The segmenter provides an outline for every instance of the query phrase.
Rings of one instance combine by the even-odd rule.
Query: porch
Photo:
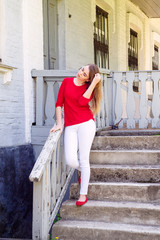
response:
[[[72,77],[76,75],[76,71],[48,70],[42,71],[32,70],[32,76],[36,82],[36,121],[32,129],[32,144],[36,150],[37,160],[33,169],[30,175],[30,180],[34,183],[33,202],[33,239],[47,239],[48,235],[67,189],[74,173],[73,169],[67,167],[64,160],[63,149],[63,133],[61,136],[58,130],[58,132],[49,135],[49,129],[55,124],[55,104],[59,87],[62,81],[66,77]],[[160,124],[159,114],[160,116],[159,100],[159,87],[160,71],[147,71],[125,72],[111,72],[101,68],[101,70],[103,97],[101,104],[101,111],[95,119],[96,121],[97,130],[106,130],[117,127],[128,131],[135,129],[155,129],[157,135]],[[151,146],[148,141],[149,150]]]
[[[106,128],[118,124],[119,128],[129,129],[156,128],[160,128],[160,118],[159,120],[160,110],[159,106],[160,102],[160,71],[139,71],[117,72],[113,72],[104,69],[100,69],[102,81],[102,88],[103,96],[101,104],[101,112],[95,117],[97,129]],[[55,112],[55,105],[59,87],[60,87],[61,83],[65,77],[72,77],[76,76],[76,71],[58,70],[32,70],[32,76],[36,83],[36,93],[35,110],[36,114],[35,118],[35,122],[32,127],[32,144],[44,144],[49,131],[50,127],[54,125],[56,119]]]

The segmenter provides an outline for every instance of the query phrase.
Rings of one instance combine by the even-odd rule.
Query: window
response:
[[[155,44],[154,47],[154,57],[152,57],[152,69],[154,70],[158,70],[159,68],[159,49]]]
[[[95,65],[96,63],[98,67],[103,68],[109,68],[109,60],[108,41],[108,13],[106,12],[102,9],[97,6],[96,7],[96,21],[94,24],[94,53]]]
[[[131,29],[130,30],[130,41],[128,45],[128,66],[130,71],[137,70],[138,70],[138,33]]]

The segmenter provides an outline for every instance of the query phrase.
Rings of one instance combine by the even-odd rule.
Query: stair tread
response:
[[[85,208],[90,207],[94,208],[95,207],[103,207],[120,208],[139,209],[143,209],[156,210],[160,211],[160,203],[152,203],[130,202],[124,201],[120,202],[116,201],[107,201],[89,200],[83,207]],[[77,201],[73,200],[68,200],[63,203],[63,206],[75,206],[76,208],[75,202]]]
[[[153,138],[158,138],[156,139],[160,138],[160,135],[122,135],[116,136],[118,135],[114,136],[116,135],[112,136],[114,135],[103,135],[101,136],[95,136],[95,138],[117,138],[115,139],[120,138],[130,138],[134,139],[135,138],[141,138],[143,139],[150,138],[148,139]]]
[[[110,223],[92,221],[88,221],[68,220],[59,220],[55,225],[55,227],[59,227],[57,226],[64,228],[64,227],[68,227],[71,229],[76,228],[81,229],[79,228],[91,229],[95,229],[99,230],[101,229],[108,230],[129,232],[131,231],[137,233],[155,233],[160,235],[160,226],[152,226],[140,225],[128,224]]]
[[[144,183],[128,182],[103,182],[99,181],[97,182],[93,181],[88,184],[90,185],[95,185],[99,186],[97,185],[112,186],[118,186],[116,185],[121,186],[130,186],[143,187],[156,186],[160,186],[160,183]],[[73,183],[71,184],[79,186],[79,183]]]
[[[151,169],[149,170],[156,169],[160,169],[160,165],[139,165],[135,164],[137,165],[122,164],[121,165],[119,164],[91,164],[91,168],[104,168],[108,169],[113,168],[120,169],[124,168],[125,169]]]
[[[160,150],[154,149],[156,150],[146,149],[140,149],[142,150],[136,149],[125,149],[127,150],[123,149],[106,149],[102,150],[104,149],[94,150],[94,149],[90,151],[94,153],[96,153],[94,152],[103,153],[117,153],[115,152],[122,153],[120,152],[125,153],[160,153]]]

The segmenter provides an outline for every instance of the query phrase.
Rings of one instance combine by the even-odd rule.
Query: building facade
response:
[[[113,71],[146,70],[158,70],[160,61],[160,6],[156,0],[151,1],[147,0],[145,7],[140,0],[44,0],[0,0],[0,107],[0,146],[3,151],[3,162],[8,156],[6,153],[7,150],[19,148],[24,145],[28,145],[32,149],[31,140],[31,128],[35,123],[36,81],[31,77],[31,69],[44,70],[76,70],[81,66],[90,63],[96,63],[100,68],[104,68]],[[31,163],[28,169],[33,165],[34,157],[32,157]],[[18,155],[16,162],[20,157]]]

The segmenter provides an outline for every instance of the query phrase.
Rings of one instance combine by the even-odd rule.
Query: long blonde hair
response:
[[[102,81],[98,82],[93,91],[93,97],[91,103],[91,109],[93,113],[94,114],[98,114],[98,113],[100,110],[100,106],[102,95],[102,86],[101,82]],[[93,77],[94,79],[96,73],[100,73],[99,68],[98,69],[97,65],[93,64],[89,64],[86,66],[89,66],[89,80],[90,84],[93,80]]]

